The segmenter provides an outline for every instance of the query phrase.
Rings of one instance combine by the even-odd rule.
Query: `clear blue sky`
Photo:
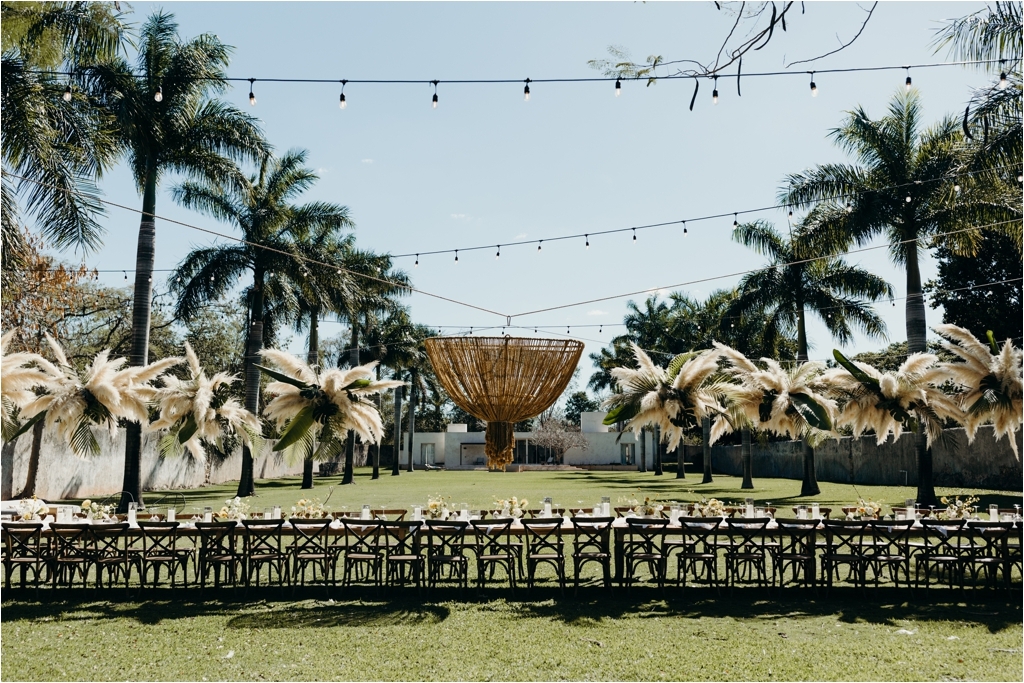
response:
[[[275,149],[305,148],[322,181],[307,196],[349,205],[362,247],[398,254],[604,230],[772,205],[782,176],[822,162],[846,160],[825,136],[858,103],[876,118],[905,79],[904,72],[892,72],[816,76],[820,96],[810,98],[807,76],[744,80],[740,99],[733,80],[720,81],[721,102],[713,108],[708,85],[703,83],[694,112],[688,111],[691,82],[624,83],[622,97],[614,98],[612,84],[533,84],[531,102],[523,102],[522,85],[440,85],[440,108],[430,109],[430,85],[348,85],[348,109],[338,109],[339,86],[256,83],[257,107],[249,107],[245,83],[226,94],[231,102],[260,118]],[[709,61],[728,28],[728,19],[706,3],[151,3],[133,3],[137,23],[159,6],[177,15],[183,37],[210,31],[235,48],[229,74],[242,77],[379,78],[421,79],[586,77],[596,75],[586,61],[605,56],[607,45],[623,45],[639,60],[650,54]],[[419,288],[510,314],[581,300],[712,277],[761,265],[761,257],[730,241],[732,218],[692,224],[685,238],[678,226],[642,231],[634,247],[628,234],[593,238],[588,251],[581,240],[503,249],[497,262],[493,250],[460,254],[458,266],[450,255],[397,260]],[[929,46],[941,21],[980,9],[983,3],[881,3],[860,39],[851,47],[814,65],[817,69],[946,61]],[[827,52],[852,35],[865,13],[854,3],[808,3],[805,16],[795,11],[784,34],[744,60],[744,72],[781,70],[786,62]],[[913,71],[929,124],[945,114],[961,114],[971,88],[987,82],[983,73],[958,67]],[[110,208],[105,248],[86,259],[98,268],[117,269],[133,266],[139,216]],[[499,326],[504,319],[415,294],[407,299],[416,321],[435,326]],[[627,298],[513,319],[515,325],[572,325],[621,323]],[[192,247],[210,243],[205,235],[158,221],[157,268],[172,268]],[[110,200],[142,206],[128,172],[118,167],[100,185]],[[849,258],[889,279],[903,297],[906,283],[882,249]],[[158,201],[158,214],[220,230],[227,227],[173,205],[167,180]],[[880,305],[892,341],[905,339],[903,303]],[[623,328],[573,329],[591,353]],[[809,324],[813,358],[826,358],[834,346],[819,321]],[[736,285],[734,277],[688,287],[689,294],[703,299],[712,289]],[[855,352],[881,347],[885,342],[858,336],[848,350]],[[787,216],[782,211],[760,215],[784,228]],[[941,312],[929,309],[929,324],[940,322]],[[105,276],[112,285],[124,284],[119,274]],[[926,279],[935,272],[930,260],[923,268]],[[341,325],[327,324],[323,333],[334,334]],[[592,369],[584,359],[583,381]]]

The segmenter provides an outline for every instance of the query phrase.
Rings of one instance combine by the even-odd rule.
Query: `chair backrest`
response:
[[[863,520],[825,519],[823,523],[825,528],[826,548],[826,554],[833,555],[860,555],[860,538],[867,526],[867,522]]]
[[[508,555],[511,551],[510,528],[514,522],[514,518],[494,518],[490,520],[470,520],[470,525],[477,538],[478,546],[478,555]]]
[[[578,516],[571,519],[574,529],[574,553],[610,553],[610,542],[611,528],[614,517],[588,517]]]
[[[127,556],[128,544],[122,544],[126,537],[129,526],[127,522],[112,524],[94,524],[87,527],[89,531],[88,542],[94,555],[102,557],[110,557],[122,555]]]
[[[1000,522],[972,520],[965,524],[964,542],[972,547],[975,551],[986,550],[990,553],[1000,553],[1009,550],[1009,542],[1012,537],[1017,543],[1013,544],[1015,549],[1019,552],[1019,540],[1021,533],[1021,525],[1010,522]]]
[[[914,520],[869,520],[862,536],[862,550],[866,549],[873,555],[908,556],[910,535],[915,524]]]
[[[381,525],[380,544],[385,546],[389,555],[420,555],[422,537],[420,533],[424,525],[424,521],[400,521],[384,521]]]
[[[43,526],[41,522],[3,522],[2,527],[4,533],[5,557],[13,559],[41,559],[41,539]]]
[[[428,555],[432,557],[451,556],[460,556],[464,554],[466,528],[470,525],[468,521],[426,520],[425,524],[428,532]]]
[[[89,559],[89,540],[90,536],[89,529],[90,525],[78,524],[52,523],[50,529],[52,533],[53,545],[52,551],[55,558],[68,560],[73,559]]]
[[[167,556],[174,556],[176,552],[179,522],[167,522],[139,521],[138,525],[142,533],[143,549],[144,555]]]
[[[289,548],[291,552],[298,554],[324,554],[330,551],[331,540],[329,535],[331,519],[316,519],[292,518],[288,520],[293,532],[292,542]]]
[[[386,508],[371,509],[371,511],[373,518],[384,521],[403,521],[407,514],[407,510],[403,508],[388,509]]]
[[[777,526],[778,524],[780,552],[787,555],[795,555],[814,554],[818,520],[786,519],[776,519]]]
[[[771,521],[770,517],[754,518],[738,517],[740,518],[728,518],[724,520],[726,529],[734,541],[729,550],[736,553],[759,552],[765,548],[766,542],[766,528]]]
[[[627,530],[624,537],[623,552],[628,554],[639,551],[647,552],[658,547],[664,536],[664,531],[668,524],[669,520],[664,518],[646,518],[626,517]]]
[[[702,543],[706,549],[714,545],[714,540],[718,532],[719,527],[724,525],[722,518],[716,517],[708,518],[682,518],[678,521],[682,530],[683,537],[695,546]]]
[[[242,521],[244,531],[243,538],[244,551],[246,555],[279,555],[282,551],[282,531],[285,519],[247,519]]]
[[[543,519],[525,519],[520,521],[525,531],[525,536],[529,553],[549,553],[562,554],[562,517],[556,517]]]
[[[378,520],[365,520],[341,519],[345,532],[345,548],[348,553],[363,553],[376,554],[381,546],[382,542],[387,542],[387,537],[382,534],[382,527],[385,522]]]
[[[237,528],[236,521],[213,521],[211,522],[196,522],[195,525],[200,535],[200,546],[199,551],[201,556],[210,554],[219,555],[235,555],[237,551],[237,545],[234,533]]]

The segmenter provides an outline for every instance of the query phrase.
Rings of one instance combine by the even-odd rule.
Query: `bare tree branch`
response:
[[[860,37],[864,30],[874,11],[878,3],[876,0],[868,12],[860,28],[850,41],[841,45],[836,49],[822,55],[813,58],[791,62],[786,64],[786,68],[799,64],[807,63],[819,60],[826,57],[839,52],[849,46]]]

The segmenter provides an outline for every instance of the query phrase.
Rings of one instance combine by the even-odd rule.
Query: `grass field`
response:
[[[560,595],[548,579],[531,593],[500,586],[482,592],[442,589],[420,596],[412,588],[379,595],[367,589],[336,590],[329,601],[320,587],[295,595],[264,591],[245,600],[242,591],[200,600],[196,592],[155,591],[145,599],[91,591],[2,594],[1,680],[921,680],[1021,680],[1023,630],[1019,582],[1014,591],[926,589],[916,591],[835,589],[827,597],[801,589],[767,592],[757,588],[738,589],[732,594],[670,586],[663,594],[647,583],[609,595],[598,588]],[[602,496],[648,495],[663,500],[693,501],[707,496],[734,502],[747,496],[782,507],[811,500],[799,498],[800,481],[757,479],[752,494],[740,490],[740,479],[717,475],[713,484],[700,485],[700,474],[687,473],[687,479],[630,472],[533,472],[501,474],[476,471],[420,472],[370,481],[369,470],[358,470],[355,486],[338,486],[338,478],[318,479],[312,495],[329,499],[333,510],[356,509],[362,504],[408,507],[438,493],[485,509],[496,496],[516,495],[537,502],[546,494],[566,506],[591,506]],[[836,506],[864,497],[895,505],[914,495],[914,488],[822,484],[818,503]],[[287,510],[298,498],[310,496],[296,478],[258,482],[253,510],[278,503]],[[208,504],[219,508],[236,490],[232,484],[182,492],[187,515]],[[939,495],[981,493],[983,507],[993,501],[1005,508],[1021,502],[1021,493],[941,489]],[[164,493],[146,494],[152,506]]]
[[[297,477],[257,481],[251,509],[255,511],[278,504],[286,513],[299,498],[315,496],[328,503],[333,511],[356,510],[364,505],[412,508],[412,504],[425,504],[428,496],[440,495],[450,497],[453,504],[467,503],[471,508],[488,509],[495,498],[524,497],[539,507],[542,497],[549,496],[565,507],[592,507],[603,496],[610,496],[613,504],[621,497],[649,496],[664,501],[699,501],[702,497],[719,499],[728,502],[754,497],[758,504],[769,502],[780,508],[817,501],[824,506],[853,505],[860,497],[891,505],[899,505],[916,494],[915,487],[864,486],[820,482],[821,494],[810,498],[800,496],[800,481],[787,479],[755,479],[753,491],[741,490],[741,478],[715,474],[713,483],[701,484],[701,473],[688,472],[685,479],[678,479],[669,470],[661,477],[649,473],[610,471],[532,471],[517,473],[495,473],[483,471],[418,471],[394,477],[385,471],[379,480],[372,480],[370,468],[358,468],[354,485],[340,486],[340,477],[316,478],[313,491],[300,490],[301,479]],[[220,510],[226,499],[235,495],[237,484],[230,483],[170,493],[159,491],[146,493],[147,505],[165,505],[176,499],[179,511],[192,515],[208,505]],[[976,494],[981,496],[980,506],[984,511],[991,502],[1007,508],[1023,502],[1020,492],[940,488],[937,495]]]
[[[738,591],[734,599],[692,592],[661,599],[650,589],[636,589],[629,596],[596,594],[567,599],[540,592],[522,601],[451,594],[422,600],[414,596],[386,599],[208,602],[162,599],[146,602],[108,602],[87,598],[38,602],[3,601],[2,680],[803,680],[1020,680],[1022,630],[1019,591],[1010,598],[967,592],[966,601],[948,590],[918,591],[915,596],[882,594],[865,601],[857,591],[816,600],[811,593],[769,601],[760,590]]]

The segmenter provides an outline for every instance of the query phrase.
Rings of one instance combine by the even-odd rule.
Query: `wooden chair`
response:
[[[944,577],[950,588],[956,583],[962,592],[964,585],[964,568],[969,555],[970,539],[962,532],[967,520],[942,520],[927,518],[921,520],[924,539],[919,550],[915,554],[915,585],[921,587],[921,573],[923,568],[925,588],[930,585],[931,572],[934,568],[937,581],[942,581]]]
[[[1004,587],[1009,588],[1011,584],[1011,578],[1014,561],[1012,539],[1019,543],[1021,524],[1011,522],[969,521],[966,525],[966,536],[967,554],[964,565],[964,570],[970,570],[972,582],[976,587],[979,573],[984,574],[986,586],[998,586],[999,571],[1003,571]],[[1017,545],[1017,562],[1019,563],[1019,545]]]
[[[371,577],[375,588],[380,586],[385,549],[380,543],[388,541],[382,534],[383,521],[377,520],[361,520],[341,519],[345,532],[345,544],[342,549],[343,561],[343,586],[350,586],[354,569],[357,579],[362,575],[361,570],[366,570],[366,576]]]
[[[85,587],[92,559],[88,546],[89,534],[89,525],[79,524],[51,523],[50,528],[52,535],[52,543],[49,555],[49,571],[52,587],[62,586],[73,587],[76,575],[81,578],[83,588]]]
[[[646,518],[626,517],[627,531],[624,538],[623,555],[625,574],[623,578],[628,591],[636,576],[636,570],[642,564],[646,564],[650,567],[659,589],[663,589],[666,571],[666,560],[662,550],[665,528],[668,524],[668,520],[663,518]]]
[[[510,518],[495,518],[487,521],[481,520],[471,520],[470,525],[477,540],[476,557],[478,589],[482,590],[484,586],[486,573],[489,568],[493,579],[495,567],[502,566],[507,570],[510,588],[514,593],[515,587],[515,570],[517,553],[511,545],[510,532],[514,519]]]
[[[291,578],[293,593],[297,585],[305,586],[307,568],[312,568],[312,580],[316,581],[318,568],[328,597],[330,586],[336,582],[336,562],[339,548],[333,545],[329,532],[332,519],[317,519],[293,518],[289,521],[293,531],[292,543],[286,549],[291,561]]]
[[[683,536],[686,542],[677,556],[677,586],[685,590],[688,575],[692,575],[695,581],[704,579],[720,593],[718,569],[718,546],[715,538],[719,527],[722,523],[722,518],[712,517],[710,518],[684,518],[680,519]]]
[[[235,532],[238,524],[234,521],[214,521],[212,522],[196,522],[196,528],[199,533],[199,541],[197,571],[200,582],[200,594],[204,591],[208,575],[212,570],[214,575],[214,586],[217,590],[225,583],[230,584],[232,588],[236,587],[243,561],[239,554]],[[224,575],[223,582],[221,576],[222,570]]]
[[[177,547],[179,522],[155,522],[142,520],[138,522],[142,535],[142,551],[139,557],[140,587],[144,589],[151,569],[153,574],[151,586],[159,585],[160,568],[165,567],[169,576],[172,590],[176,587],[177,571],[181,569],[183,586],[188,587],[188,564],[195,561],[195,547]]]
[[[863,565],[865,560],[858,540],[868,525],[864,520],[826,519],[823,523],[825,528],[825,549],[820,559],[822,579],[826,585],[826,594],[832,588],[834,580],[839,578],[840,569],[845,566],[848,570],[847,580],[853,580],[855,585],[862,586]]]
[[[422,589],[424,569],[424,557],[422,551],[422,536],[421,531],[424,525],[424,521],[388,521],[381,524],[385,554],[385,583],[388,587],[406,582],[406,570],[418,589]]]
[[[777,519],[778,531],[778,544],[772,554],[774,573],[780,589],[785,588],[787,568],[791,571],[793,582],[797,582],[806,587],[816,588],[817,564],[817,520]]]
[[[557,517],[542,519],[526,519],[520,520],[525,532],[525,550],[527,569],[527,580],[528,588],[533,589],[537,567],[542,564],[549,564],[555,569],[560,589],[564,593],[565,582],[564,549],[562,538],[562,517]]]
[[[761,518],[725,518],[725,528],[732,542],[726,549],[724,554],[725,560],[726,579],[731,591],[738,582],[755,580],[759,585],[767,590],[769,586],[768,568],[770,555],[765,532],[771,519],[767,517]]]
[[[578,594],[579,583],[581,570],[587,563],[597,563],[602,567],[603,585],[608,590],[612,589],[611,568],[611,527],[614,517],[586,517],[578,516],[571,519],[574,529],[574,542],[572,555],[574,568],[574,595]]]
[[[263,567],[267,568],[268,583],[273,581],[274,571],[277,573],[277,585],[282,586],[290,583],[289,555],[283,545],[283,519],[249,519],[241,521],[244,529],[243,542],[243,553],[246,589],[250,587],[254,575],[257,589],[260,585],[260,577]]]
[[[861,566],[862,576],[862,585],[866,584],[866,571],[870,568],[875,586],[879,586],[879,580],[888,568],[889,577],[898,589],[900,582],[900,572],[905,577],[905,586],[912,589],[910,574],[910,551],[909,542],[914,520],[869,520],[865,529],[861,534],[860,553],[864,559]]]
[[[113,588],[113,583],[123,578],[126,592],[128,591],[132,565],[137,565],[139,557],[129,553],[129,543],[127,538],[128,522],[113,524],[96,524],[88,526],[88,551],[91,556],[91,563],[96,570],[95,584],[98,589],[104,587],[104,576],[106,576],[106,588]]]
[[[428,535],[427,558],[428,580],[428,588],[432,590],[443,577],[443,572],[447,570],[450,578],[454,578],[458,583],[460,591],[468,586],[468,559],[465,554],[465,536],[469,521],[425,520]]]
[[[3,562],[5,578],[5,587],[11,588],[11,579],[17,569],[21,572],[21,588],[25,588],[29,573],[37,595],[43,572],[47,565],[46,545],[42,543],[42,522],[3,522],[4,548]]]

